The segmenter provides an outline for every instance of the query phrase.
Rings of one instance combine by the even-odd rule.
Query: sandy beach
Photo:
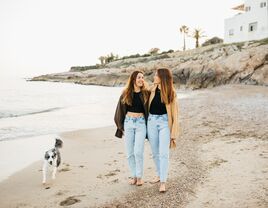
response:
[[[25,207],[150,207],[185,207],[189,208],[202,207],[268,207],[268,92],[268,87],[239,85],[226,85],[208,89],[193,91],[190,96],[179,100],[180,112],[180,124],[181,134],[177,142],[177,149],[170,151],[170,160],[169,179],[167,185],[168,191],[164,194],[159,194],[157,185],[153,185],[148,182],[155,174],[149,142],[145,141],[145,151],[144,176],[145,184],[141,187],[131,186],[127,184],[129,173],[125,153],[124,140],[114,137],[115,125],[102,128],[88,129],[59,133],[65,145],[61,152],[63,161],[55,181],[49,180],[46,186],[42,186],[42,160],[38,161],[11,176],[0,183],[0,207],[6,208]]]

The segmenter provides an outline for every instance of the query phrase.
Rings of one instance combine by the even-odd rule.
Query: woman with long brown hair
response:
[[[168,172],[169,154],[169,148],[176,147],[176,139],[178,136],[178,105],[176,96],[176,92],[173,85],[173,78],[171,73],[169,69],[161,68],[156,71],[154,78],[154,85],[150,90],[151,92],[149,100],[149,113],[147,129],[149,141],[151,146],[153,157],[156,166],[157,174],[157,178],[151,182],[154,183],[160,182],[159,192],[165,192],[166,188],[165,184],[167,179]]]
[[[139,71],[134,71],[130,76],[123,92],[119,99],[114,118],[117,128],[115,136],[122,138],[123,134],[125,135],[125,144],[127,155],[128,162],[131,173],[131,178],[128,184],[141,186],[143,183],[142,179],[143,173],[143,161],[144,143],[146,135],[146,126],[148,115],[148,105],[149,91],[145,88],[144,76],[143,72]]]

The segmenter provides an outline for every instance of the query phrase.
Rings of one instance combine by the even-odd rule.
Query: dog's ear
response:
[[[49,155],[47,151],[45,154],[45,159],[48,160],[49,159]]]
[[[63,143],[62,140],[61,140],[57,138],[54,140],[56,140],[55,145],[55,147],[60,148],[61,148]]]

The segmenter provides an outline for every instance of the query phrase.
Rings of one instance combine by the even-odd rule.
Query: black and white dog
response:
[[[47,151],[46,151],[44,159],[43,168],[43,184],[46,184],[48,170],[51,169],[52,169],[52,179],[55,179],[56,177],[57,168],[58,168],[61,162],[61,158],[60,154],[59,149],[62,148],[63,144],[62,140],[61,140],[57,138],[56,137],[55,146],[54,148]]]

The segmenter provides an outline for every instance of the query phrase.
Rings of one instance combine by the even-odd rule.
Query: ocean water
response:
[[[48,134],[53,134],[61,132],[86,128],[92,128],[113,125],[113,116],[117,101],[119,96],[122,91],[122,87],[113,87],[91,86],[80,85],[69,83],[47,82],[30,82],[23,78],[7,77],[0,77],[0,141],[21,138],[43,135]]]
[[[108,87],[88,85],[81,85],[70,83],[26,81],[26,78],[10,77],[0,77],[0,141],[44,135],[49,134],[56,134],[61,132],[89,128],[94,128],[114,125],[113,116],[118,99],[123,89],[122,87]],[[182,92],[177,94],[180,99],[191,95]]]

